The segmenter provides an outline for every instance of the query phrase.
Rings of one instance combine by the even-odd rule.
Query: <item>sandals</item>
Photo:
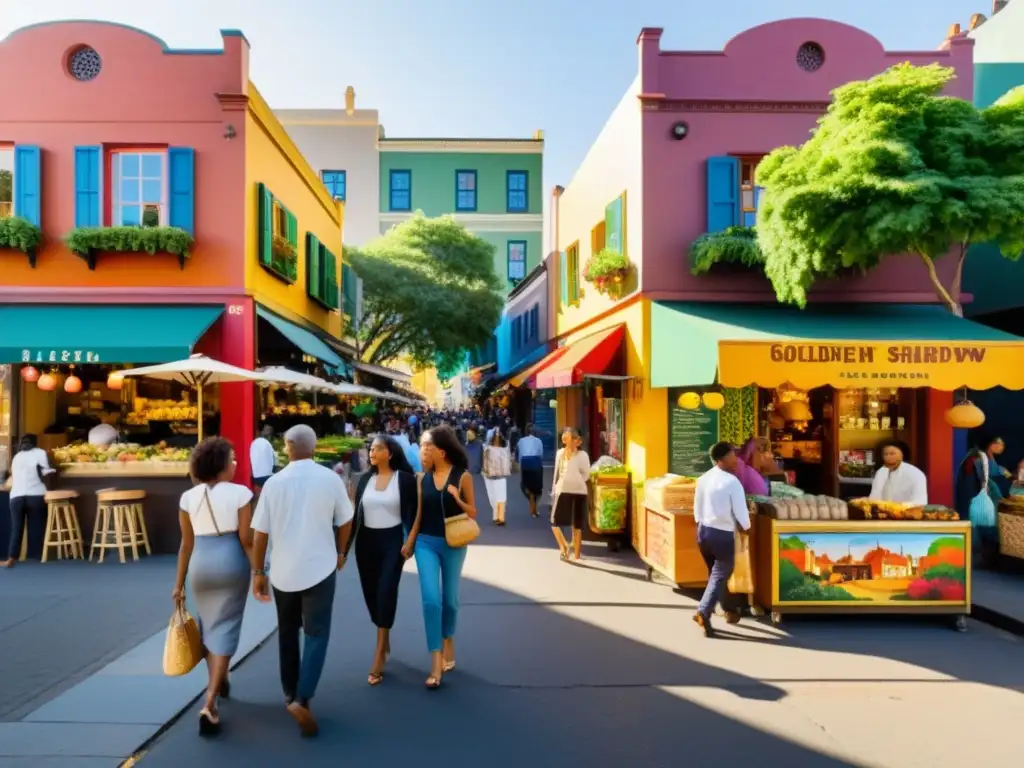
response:
[[[442,677],[440,676],[430,675],[426,680],[425,685],[428,690],[436,690],[441,687],[441,683]]]
[[[384,678],[383,673],[374,673],[372,672],[368,674],[368,684],[371,686],[375,686],[379,685],[383,682]]]
[[[452,661],[445,661],[443,665],[443,672],[446,674],[453,671],[456,667],[456,663],[453,659]]]
[[[199,732],[200,736],[210,736],[217,735],[220,731],[220,723],[219,714],[212,712],[206,706],[199,712]]]

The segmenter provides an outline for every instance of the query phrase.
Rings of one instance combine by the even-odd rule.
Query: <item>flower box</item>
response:
[[[16,216],[0,218],[0,249],[7,249],[20,251],[27,255],[31,267],[36,267],[37,250],[42,241],[42,233],[40,228],[24,218]]]
[[[179,266],[183,269],[194,245],[194,238],[186,231],[176,227],[165,227],[122,226],[118,227],[84,227],[78,228],[69,233],[66,239],[68,248],[87,262],[90,270],[94,271],[99,253],[105,252],[147,253],[151,255],[162,253],[178,256]]]

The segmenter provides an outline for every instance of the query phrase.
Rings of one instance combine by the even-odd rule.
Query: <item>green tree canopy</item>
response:
[[[921,67],[902,64],[866,81],[851,82],[833,91],[833,101],[810,139],[799,148],[783,147],[772,152],[757,166],[757,181],[764,189],[758,206],[757,233],[768,276],[780,301],[805,305],[808,290],[817,278],[834,276],[847,269],[871,270],[889,255],[915,253],[922,259],[939,297],[955,314],[961,314],[960,281],[969,245],[994,241],[1007,258],[1017,259],[1024,247],[1024,89],[1017,89],[984,111],[965,101],[940,95],[955,71],[936,65]],[[953,284],[942,285],[934,261],[955,246],[960,256]]]
[[[409,355],[415,364],[431,366],[436,358],[450,359],[467,349],[481,346],[487,343],[499,321],[503,304],[502,283],[494,269],[494,246],[470,232],[451,217],[427,218],[418,213],[363,248],[345,248],[345,258],[363,283],[363,312],[358,335],[364,361],[379,365],[403,355]]]

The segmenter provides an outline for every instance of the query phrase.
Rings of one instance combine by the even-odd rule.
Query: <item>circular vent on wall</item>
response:
[[[102,65],[100,56],[93,48],[86,46],[81,46],[69,56],[67,68],[72,77],[81,82],[87,82],[96,78],[100,73]]]
[[[805,42],[799,49],[796,56],[796,61],[799,67],[807,72],[814,72],[818,70],[824,65],[825,55],[823,48],[818,44],[814,42]]]

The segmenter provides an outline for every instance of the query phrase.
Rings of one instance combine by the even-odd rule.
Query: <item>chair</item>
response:
[[[47,516],[41,561],[48,562],[50,549],[55,547],[57,559],[84,559],[84,549],[81,531],[74,502],[79,496],[77,491],[48,491],[44,498],[47,505]],[[23,540],[23,553],[27,542],[27,530]]]
[[[107,549],[117,549],[121,564],[126,562],[126,547],[130,547],[133,561],[138,561],[140,544],[147,555],[152,554],[144,518],[144,502],[146,495],[145,491],[131,490],[102,489],[97,492],[97,515],[90,550],[89,560],[92,561],[94,553],[99,550],[98,562],[102,563]]]

